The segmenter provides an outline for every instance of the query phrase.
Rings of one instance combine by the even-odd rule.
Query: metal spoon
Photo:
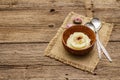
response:
[[[99,29],[97,30],[94,25],[90,22],[86,23],[86,26],[91,27],[92,30],[92,26],[93,27],[96,34],[97,44],[98,45],[100,45],[96,47],[100,48],[98,47],[101,46],[100,47],[104,53],[106,57],[107,57],[110,62],[112,62],[112,60],[109,54],[105,48],[102,44],[99,39],[98,32]]]
[[[93,18],[91,21],[91,23],[95,26],[93,26],[95,30],[98,40],[98,43],[103,51],[105,55],[108,59],[111,63],[112,61],[112,60],[109,54],[103,45],[100,41],[99,39],[98,30],[100,30],[101,26],[101,21],[97,18]]]
[[[99,18],[93,18],[91,21],[91,22],[95,27],[97,31],[99,31],[101,27],[101,20],[100,22]]]
[[[101,20],[100,22],[99,18],[93,18],[90,22],[94,25],[91,27],[95,27],[98,37],[98,41],[99,40],[99,36],[98,32],[101,28]],[[100,60],[101,58],[101,49],[98,49],[99,55]],[[99,42],[96,44],[99,45]]]
[[[98,40],[96,40],[96,42],[98,53],[99,58],[101,59],[101,49],[99,45]],[[89,22],[88,21],[85,25],[87,26],[95,32],[93,25],[94,24],[92,24]],[[96,39],[97,39],[97,38],[96,37]]]

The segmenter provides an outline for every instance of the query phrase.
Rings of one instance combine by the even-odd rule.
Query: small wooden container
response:
[[[89,53],[93,48],[94,45],[96,41],[96,36],[94,32],[89,28],[83,25],[75,25],[65,30],[63,34],[62,41],[64,48],[70,53],[77,55],[85,55]],[[83,32],[85,34],[91,39],[90,46],[87,48],[79,50],[75,50],[67,46],[66,41],[67,43],[67,40],[71,34],[75,33],[73,32]]]

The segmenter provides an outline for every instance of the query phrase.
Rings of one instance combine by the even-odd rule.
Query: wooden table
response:
[[[0,80],[120,80],[120,0],[0,0]],[[73,11],[82,15],[90,17],[97,17],[106,22],[115,24],[108,44],[106,48],[109,52],[114,62],[110,63],[109,63],[105,57],[103,55],[102,59],[97,66],[96,71],[95,69],[95,74],[93,75],[87,72],[84,72],[78,69],[76,69],[68,65],[62,63],[53,59],[43,56],[44,50],[49,42],[55,34],[65,18],[70,11]]]

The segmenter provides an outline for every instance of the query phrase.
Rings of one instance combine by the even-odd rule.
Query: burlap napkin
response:
[[[54,58],[62,62],[70,65],[79,69],[90,72],[93,72],[96,66],[99,61],[98,55],[96,47],[96,45],[89,55],[83,58],[79,56],[75,56],[68,54],[68,53],[64,48],[62,44],[62,34],[66,28],[66,25],[72,23],[74,18],[79,17],[83,20],[83,24],[91,20],[90,19],[90,18],[77,14],[73,12],[71,12],[71,14],[70,12],[64,21],[62,25],[57,32],[55,36],[50,42],[45,50],[45,55],[48,56],[52,58]],[[112,24],[107,24],[109,23],[102,22],[102,27],[100,31],[99,32],[101,42],[106,46],[110,36],[113,26]]]

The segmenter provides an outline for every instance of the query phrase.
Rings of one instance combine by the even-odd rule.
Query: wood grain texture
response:
[[[3,68],[4,69],[0,70],[0,74],[1,72],[3,77],[0,77],[0,79],[10,79],[14,80],[17,79],[23,80],[24,78],[28,80],[35,80],[33,79],[37,80],[40,79],[40,80],[44,79],[43,80],[45,79],[50,80],[48,79],[53,80],[63,80],[67,78],[69,79],[67,80],[81,80],[79,79],[86,80],[94,80],[92,79],[97,80],[102,80],[100,79],[107,80],[111,79],[114,80],[118,80],[120,79],[119,75],[118,75],[120,71],[119,68],[120,67],[114,67],[113,69],[113,66],[105,66],[110,64],[111,63],[107,64],[105,64],[109,62],[104,63],[104,67],[102,63],[102,67],[101,65],[101,61],[99,65],[99,66],[95,72],[97,73],[94,75],[92,75],[86,72],[84,72],[80,70],[74,68],[70,66],[65,65],[63,66],[57,66],[59,65],[52,66],[36,65],[38,66],[33,65],[35,66],[28,66],[25,70],[24,68],[22,69],[15,69],[17,68],[7,70]],[[9,76],[6,78],[5,77],[5,76]],[[14,73],[18,72],[17,73],[17,74]],[[102,62],[104,62],[103,60]],[[14,74],[11,74],[12,73]],[[108,76],[105,76],[106,75]]]
[[[17,28],[13,27],[15,28],[11,28],[5,27],[7,28],[3,27],[5,28],[0,28],[0,34],[1,38],[0,36],[0,42],[3,43],[7,43],[22,42],[49,42],[55,34],[57,30],[57,28],[51,29],[50,28],[46,29],[42,28],[44,29],[34,28],[27,28],[23,27],[21,28]]]
[[[119,15],[120,11],[120,4],[118,0],[110,0],[108,1],[104,0],[96,1],[98,0],[93,0],[93,7],[94,17],[98,17],[103,20],[107,22],[114,23],[115,24],[119,24],[120,20],[120,13]]]
[[[33,43],[35,44],[29,43],[30,44],[25,43],[23,44],[0,44],[0,63],[1,67],[5,65],[6,65],[10,66],[9,65],[14,67],[15,64],[15,67],[19,67],[21,64],[21,67],[25,67],[31,65],[29,66],[33,65],[31,66],[38,65],[54,65],[63,66],[64,64],[44,56],[43,54],[44,52],[45,47],[46,49],[47,43],[35,43],[37,44]],[[106,64],[110,64],[107,66],[117,66],[115,67],[119,66],[120,68],[119,63],[120,61],[118,61],[120,56],[119,53],[120,50],[119,49],[120,45],[116,45],[120,43],[118,42],[109,42],[109,45],[108,43],[107,48],[110,53],[112,57],[114,62],[111,65],[105,58],[103,54],[103,60],[105,60],[101,63],[105,64],[106,63],[105,67],[106,66],[108,65]],[[102,64],[101,66],[103,66]]]
[[[51,27],[47,27],[49,26],[43,27],[43,26],[41,27],[0,27],[0,37],[1,35],[0,39],[0,43],[15,43],[30,42],[49,42],[55,34],[57,32],[58,28],[57,26]],[[119,41],[120,39],[120,35],[119,37],[120,31],[120,27],[119,25],[115,25],[117,26],[114,26],[111,36],[110,41]]]
[[[5,8],[10,9],[46,9],[50,7],[54,7],[58,8],[56,7],[64,8],[62,7],[71,8],[73,9],[75,7],[81,7],[81,9],[84,9],[84,1],[82,0],[78,0],[80,1],[76,0],[72,1],[74,0],[60,0],[62,1],[54,0],[45,0],[47,1],[43,0],[35,0],[37,1],[31,0],[6,0],[8,1],[4,0],[2,0],[0,1],[1,9],[7,9]]]
[[[120,35],[119,37],[120,31],[120,0],[67,0],[0,0],[0,80],[120,80],[120,59],[119,61],[120,55],[119,56],[120,48],[119,50],[120,44]],[[73,11],[82,15],[92,17],[97,17],[106,22],[113,23],[114,23],[114,27],[111,35],[110,40],[106,48],[109,52],[113,60],[113,63],[109,63],[103,54],[102,59],[97,66],[96,70],[94,75],[91,74],[74,68],[72,67],[50,58],[43,56],[44,50],[49,42],[55,34],[62,23],[64,19],[70,11]]]
[[[120,7],[119,0],[110,0],[108,1],[104,0],[96,1],[98,0],[93,0],[93,2],[94,8],[107,9],[119,9]]]
[[[120,7],[119,9],[109,9],[105,10],[101,9],[95,9],[94,12],[94,17],[98,17],[102,20],[106,22],[117,24],[120,24],[119,21],[120,23],[120,13],[119,15],[120,11]]]

